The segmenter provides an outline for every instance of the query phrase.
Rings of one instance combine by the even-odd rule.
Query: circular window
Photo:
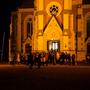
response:
[[[52,2],[50,3],[49,3],[46,9],[47,12],[49,16],[56,15],[54,16],[58,16],[62,10],[62,8],[58,2]]]
[[[59,10],[58,6],[54,5],[50,7],[49,10],[52,16],[53,15],[57,15],[57,14]]]

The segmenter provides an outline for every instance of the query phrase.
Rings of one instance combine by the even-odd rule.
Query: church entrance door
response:
[[[25,52],[27,53],[31,52],[32,48],[33,47],[29,45],[31,44],[26,44],[25,47]]]
[[[60,51],[60,41],[58,40],[51,40],[47,41],[47,49],[48,51],[53,50]]]

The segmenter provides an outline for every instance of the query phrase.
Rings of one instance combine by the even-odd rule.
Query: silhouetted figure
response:
[[[75,65],[75,54],[72,54],[72,65]]]
[[[86,55],[86,62],[90,63],[90,55]]]
[[[65,63],[65,54],[66,53],[62,52],[60,58],[60,63],[63,64]]]
[[[57,51],[55,57],[56,59],[56,63],[60,63],[60,52]]]
[[[45,62],[47,67],[48,65],[48,53],[45,54],[45,59],[46,61]]]
[[[45,61],[45,55],[43,51],[41,54],[41,63],[44,67]]]
[[[41,62],[41,54],[39,54],[37,59],[38,63],[38,70],[40,68]]]
[[[16,62],[16,55],[14,55],[13,60],[13,62],[11,63],[15,64]]]
[[[65,58],[66,62],[65,62],[67,65],[68,61],[68,56],[67,51],[65,54]]]
[[[68,63],[71,64],[71,57],[69,52],[67,59],[68,57]]]
[[[51,52],[49,52],[49,56],[48,57],[50,65],[52,62],[52,57]]]
[[[55,56],[53,51],[52,56],[52,60],[54,66],[55,63]]]
[[[29,63],[31,70],[32,68],[34,63],[33,60],[33,54],[30,52],[28,55],[28,65]]]

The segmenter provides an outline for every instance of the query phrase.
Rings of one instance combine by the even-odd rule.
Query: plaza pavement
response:
[[[20,64],[19,65],[17,64],[12,65],[8,64],[0,64],[0,90],[90,90],[90,66],[84,65],[85,66],[81,65],[74,65],[76,66],[68,65],[55,65],[41,66],[41,68],[39,69],[37,69],[37,66],[33,66],[33,67],[31,70],[28,65]]]
[[[57,67],[61,68],[60,67],[73,68],[90,68],[90,64],[82,64],[76,65],[78,64],[72,65],[64,64],[60,65],[62,64],[58,64],[52,65],[54,64],[48,64],[48,65],[47,67],[45,63],[43,67],[43,65],[41,65],[41,68],[46,68],[53,67],[53,68]],[[6,64],[2,63],[4,64],[0,64],[0,68],[3,67],[3,68],[10,67],[23,68],[28,68],[29,66],[30,65],[22,64],[7,64],[9,63]],[[33,68],[37,68],[38,66],[37,65],[33,65]]]

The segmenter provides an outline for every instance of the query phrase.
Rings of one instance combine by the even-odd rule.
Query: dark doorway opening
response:
[[[87,37],[89,37],[90,35],[90,19],[88,20],[87,21]]]
[[[90,54],[90,43],[88,44],[87,45],[87,54]]]
[[[26,53],[30,53],[32,50],[32,46],[30,44],[26,44],[25,47],[25,51]]]

